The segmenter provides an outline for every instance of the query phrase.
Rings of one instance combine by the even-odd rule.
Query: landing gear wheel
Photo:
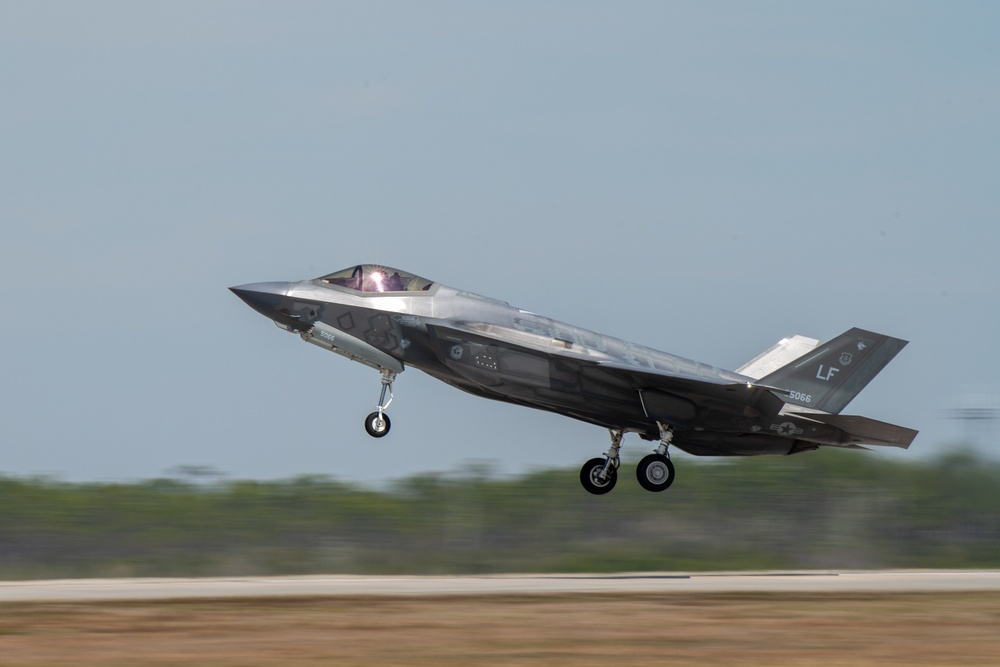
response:
[[[660,492],[671,486],[675,476],[675,470],[671,460],[662,454],[652,453],[640,460],[636,472],[638,481],[643,488],[652,492]]]
[[[378,438],[385,436],[390,431],[391,423],[389,417],[386,413],[373,412],[366,417],[365,424],[365,428],[368,434],[373,437]]]
[[[599,474],[604,470],[606,459],[602,458],[593,458],[586,463],[581,470],[580,479],[585,490],[594,495],[602,495],[607,493],[613,489],[617,480],[617,467],[613,465],[608,467],[607,473],[603,480]]]

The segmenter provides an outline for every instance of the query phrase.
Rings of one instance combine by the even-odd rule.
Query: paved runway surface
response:
[[[180,579],[102,579],[0,582],[0,602],[45,601],[151,600],[164,599],[308,596],[421,596],[610,593],[714,593],[759,592],[798,593],[866,592],[873,593],[1000,591],[1000,571],[903,571],[835,572],[797,571],[793,572],[730,573],[663,573],[465,576],[353,576],[349,575]]]

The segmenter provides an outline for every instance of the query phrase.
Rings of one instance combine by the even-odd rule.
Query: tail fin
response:
[[[811,409],[837,414],[886,366],[908,342],[902,340],[860,329],[854,328],[823,344],[808,353],[759,380],[759,384],[780,388],[789,392],[781,398],[788,403]]]
[[[756,380],[780,368],[816,348],[820,341],[799,335],[795,335],[783,339],[735,371],[739,374],[750,377]]]

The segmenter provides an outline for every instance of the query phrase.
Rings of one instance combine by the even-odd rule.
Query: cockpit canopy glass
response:
[[[371,264],[364,264],[351,267],[325,276],[319,279],[328,284],[363,292],[403,292],[428,291],[434,283],[424,278],[389,267]]]

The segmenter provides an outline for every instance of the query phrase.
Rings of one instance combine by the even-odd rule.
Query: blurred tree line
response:
[[[73,484],[46,479],[0,478],[0,579],[112,576],[219,576],[322,573],[466,573],[576,571],[849,568],[1000,567],[1000,465],[963,452],[928,461],[885,459],[857,452],[826,450],[792,457],[735,459],[708,462],[679,458],[677,482],[664,494],[645,493],[634,480],[634,467],[623,464],[617,488],[609,496],[593,497],[580,488],[577,469],[549,470],[514,479],[494,478],[482,469],[447,475],[422,475],[400,481],[387,490],[374,490],[316,476],[280,481],[217,481],[210,483],[162,479],[129,484]]]

